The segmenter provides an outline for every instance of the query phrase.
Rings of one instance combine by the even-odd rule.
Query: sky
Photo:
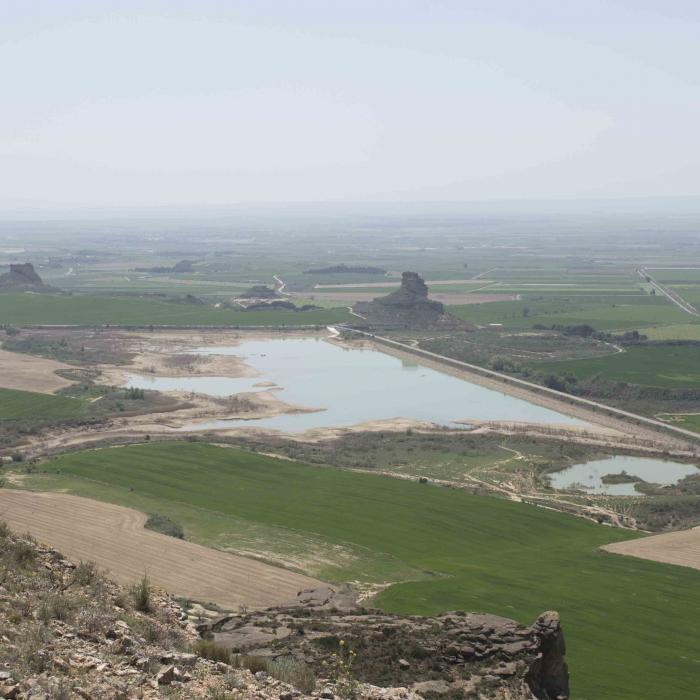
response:
[[[421,0],[139,0],[0,0],[0,211],[116,207],[220,206],[273,202],[438,202],[699,196],[700,190],[700,4],[694,0]]]

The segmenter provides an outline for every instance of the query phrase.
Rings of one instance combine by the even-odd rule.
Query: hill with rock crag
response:
[[[442,303],[428,298],[428,288],[423,279],[417,272],[402,272],[401,288],[385,296],[376,298],[370,302],[357,302],[353,308],[354,312],[364,318],[371,324],[422,328],[447,323],[460,324],[457,320],[447,315]]]
[[[23,264],[11,264],[8,272],[0,275],[0,291],[23,291],[54,292],[61,291],[56,288],[46,285],[36,271],[31,263],[28,262]]]

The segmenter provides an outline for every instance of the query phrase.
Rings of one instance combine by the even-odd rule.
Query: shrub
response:
[[[73,573],[73,582],[79,585],[85,586],[91,584],[97,575],[97,570],[95,562],[91,561],[84,562],[80,560]]]
[[[15,565],[21,568],[25,568],[34,563],[36,556],[36,552],[31,543],[23,540],[19,540],[12,545],[10,549],[10,553],[14,561]]]
[[[203,658],[228,664],[231,662],[231,651],[222,645],[212,640],[206,639],[199,639],[192,647],[192,651]]]
[[[335,682],[337,694],[344,700],[354,700],[357,696],[357,688],[358,684],[353,673],[353,668],[356,657],[356,653],[350,649],[344,640],[338,641],[338,651],[332,655],[332,676]]]
[[[153,514],[148,517],[144,527],[151,530],[170,536],[180,539],[184,539],[184,532],[182,526],[167,516],[158,514]]]
[[[125,391],[126,398],[133,400],[144,400],[145,396],[145,392],[144,389],[135,387],[128,387]]]
[[[316,683],[315,675],[309,666],[303,662],[291,657],[284,657],[268,663],[268,673],[278,680],[293,686],[304,693],[309,694],[315,689]]]
[[[77,616],[77,625],[82,632],[92,635],[96,635],[104,633],[114,621],[114,615],[106,612],[101,611],[92,607],[88,607],[80,610]]]
[[[44,647],[50,641],[50,634],[48,629],[43,625],[34,625],[29,627],[23,635],[17,649],[17,653],[18,659],[32,671],[38,673],[42,673],[48,669],[50,660],[50,656]]]
[[[151,612],[151,592],[149,580],[145,574],[141,580],[130,588],[130,592],[135,608],[140,611],[145,612]]]
[[[240,667],[248,669],[252,673],[256,673],[261,671],[269,673],[269,670],[271,662],[269,658],[252,655],[240,655],[237,660]]]
[[[44,622],[48,622],[52,620],[56,620],[65,621],[71,619],[73,615],[75,606],[73,601],[63,595],[57,594],[53,594],[44,599],[38,611],[38,618]]]

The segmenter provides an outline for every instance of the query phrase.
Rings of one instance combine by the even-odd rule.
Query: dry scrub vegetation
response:
[[[255,656],[234,655],[210,641],[200,639],[185,611],[163,592],[153,588],[146,577],[129,589],[121,588],[103,576],[91,562],[70,563],[60,554],[39,544],[30,537],[13,534],[4,522],[0,522],[0,663],[0,697],[16,699],[67,700],[71,698],[103,698],[107,700],[125,700],[135,698],[185,698],[287,700],[296,697],[336,697],[332,680],[319,684],[306,664],[290,658],[268,659]],[[415,693],[365,686],[358,691],[363,698],[401,698],[421,700]]]

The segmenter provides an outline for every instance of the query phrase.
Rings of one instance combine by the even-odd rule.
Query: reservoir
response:
[[[586,427],[584,421],[426,367],[416,362],[403,360],[376,350],[344,347],[320,338],[301,338],[248,339],[235,346],[201,347],[192,352],[203,355],[235,355],[244,358],[247,364],[258,372],[258,376],[241,378],[189,376],[183,377],[155,377],[132,375],[126,385],[165,391],[179,390],[221,397],[243,392],[273,391],[280,400],[290,404],[318,410],[308,413],[293,413],[252,420],[217,420],[188,426],[187,430],[239,427],[243,426],[299,432],[314,428],[350,426],[367,422],[403,418],[454,427],[471,419],[539,423]]]

